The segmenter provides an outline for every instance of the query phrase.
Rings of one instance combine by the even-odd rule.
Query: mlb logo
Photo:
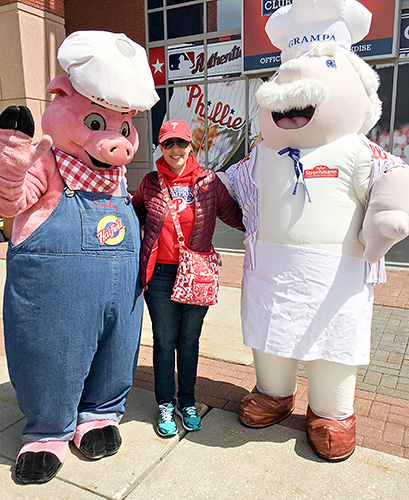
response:
[[[169,55],[169,71],[179,71],[188,74],[190,69],[194,67],[195,54],[193,51],[176,53]]]

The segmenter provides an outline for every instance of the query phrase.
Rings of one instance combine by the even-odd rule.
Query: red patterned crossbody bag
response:
[[[178,215],[171,199],[162,174],[158,172],[159,181],[165,200],[168,204],[171,216],[174,223],[179,245],[179,262],[178,269],[171,297],[171,300],[182,303],[206,306],[217,304],[217,297],[219,286],[219,280],[218,265],[221,265],[220,255],[212,248],[211,252],[196,252],[191,250],[186,246],[184,237],[181,229]]]

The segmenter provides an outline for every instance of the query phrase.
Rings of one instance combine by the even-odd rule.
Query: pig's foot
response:
[[[25,444],[21,449],[17,458],[13,479],[18,484],[26,485],[31,484],[42,484],[47,482],[54,478],[64,463],[68,449],[68,441],[48,441],[46,442],[34,442]]]
[[[89,459],[99,459],[106,456],[114,455],[120,447],[122,442],[117,422],[110,420],[97,420],[95,421],[85,422],[77,426],[74,442],[75,446]]]

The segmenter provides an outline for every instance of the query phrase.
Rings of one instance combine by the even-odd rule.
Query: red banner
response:
[[[166,84],[166,75],[165,52],[163,45],[162,47],[157,47],[149,49],[149,61],[155,85],[155,86],[164,85]]]
[[[270,15],[281,6],[289,4],[291,0],[244,0],[243,15],[244,21],[243,38],[244,72],[250,72],[263,70],[267,71],[279,65],[281,61],[280,56],[280,50],[272,45],[264,29],[266,23]],[[353,50],[364,58],[381,58],[395,55],[394,32],[396,7],[400,0],[359,0],[372,14],[372,22],[369,34],[360,42],[353,46]]]

